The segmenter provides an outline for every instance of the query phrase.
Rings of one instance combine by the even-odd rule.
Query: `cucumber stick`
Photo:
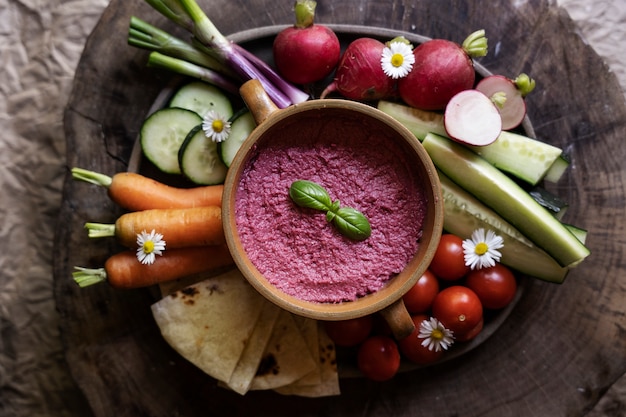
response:
[[[444,203],[444,229],[464,239],[470,238],[474,230],[481,228],[493,230],[496,234],[502,237],[504,244],[500,251],[502,255],[501,263],[523,274],[554,283],[562,283],[570,270],[561,266],[549,255],[526,238],[515,228],[495,212],[449,179],[445,174],[439,172]]]
[[[463,145],[475,152],[500,169],[532,185],[539,183],[551,170],[552,165],[559,159],[562,153],[561,149],[546,143],[518,134],[506,131],[502,131],[499,137],[492,144],[484,146],[477,146]],[[393,117],[410,130],[419,140],[423,140],[428,133],[434,133],[448,138],[444,125],[444,114],[417,109],[401,104],[381,100],[378,104],[378,109]],[[553,180],[558,180],[558,176],[562,175],[563,171],[552,170]]]
[[[535,244],[543,249],[563,267],[573,267],[589,255],[589,250],[557,219],[538,203],[524,190],[510,178],[477,154],[445,137],[429,133],[423,141],[423,145],[436,166],[453,181],[494,210]]]

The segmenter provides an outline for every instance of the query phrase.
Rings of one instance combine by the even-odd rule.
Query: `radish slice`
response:
[[[444,124],[446,131],[451,138],[459,142],[477,146],[485,146],[495,141],[502,131],[502,122],[499,111],[489,97],[477,90],[466,90],[454,95],[446,107],[444,115]]]
[[[509,130],[514,128],[521,124],[526,114],[526,104],[521,91],[517,87],[513,80],[501,75],[493,75],[485,78],[476,85],[476,90],[480,91],[489,97],[493,99],[495,94],[503,93],[505,98],[504,102],[499,105],[496,102],[496,107],[500,113],[502,120],[502,130]]]

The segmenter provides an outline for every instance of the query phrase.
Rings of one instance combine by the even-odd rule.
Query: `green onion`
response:
[[[205,48],[201,49],[182,40],[173,36],[166,32],[132,15],[130,22],[128,41],[129,45],[148,50],[158,52],[176,58],[182,59],[195,64],[208,68],[226,75],[232,74],[232,70],[226,66],[210,49]]]
[[[268,95],[280,109],[290,105],[308,100],[308,95],[282,78],[264,62],[259,59],[255,58],[241,47],[233,43],[220,33],[213,23],[194,0],[144,0],[156,10],[175,23],[181,26],[193,34],[196,40],[214,52],[215,56],[243,80],[256,79],[260,81]]]
[[[157,68],[161,68],[171,70],[180,74],[192,77],[208,82],[234,94],[238,94],[239,87],[229,79],[216,72],[209,69],[186,61],[181,59],[175,58],[156,52],[151,52],[148,61],[148,66]]]

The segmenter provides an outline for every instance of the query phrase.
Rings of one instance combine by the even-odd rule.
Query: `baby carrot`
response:
[[[114,288],[125,289],[140,288],[178,279],[198,273],[206,272],[233,264],[233,260],[226,245],[211,246],[170,249],[165,250],[161,256],[157,256],[153,264],[143,264],[138,260],[134,251],[127,251],[118,253],[108,258],[103,268],[94,269],[77,267],[73,275],[74,280],[79,286],[84,287],[106,281]]]
[[[178,209],[155,209],[131,212],[121,215],[114,224],[86,223],[85,226],[88,230],[88,236],[94,238],[115,236],[120,244],[130,248],[137,248],[137,235],[144,231],[150,232],[152,230],[162,235],[168,248],[176,248],[194,246],[216,245],[225,243],[224,230],[222,225],[221,210],[220,206],[208,206]]]
[[[127,210],[134,211],[153,209],[184,208],[206,206],[221,206],[223,188],[223,184],[185,188],[173,187],[137,173],[127,172],[116,173],[113,177],[80,168],[72,168],[73,178],[81,180],[105,187],[111,200]]]

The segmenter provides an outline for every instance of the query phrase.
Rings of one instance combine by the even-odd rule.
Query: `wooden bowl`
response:
[[[293,313],[320,320],[343,320],[380,312],[386,319],[396,337],[400,338],[409,334],[415,327],[402,301],[402,297],[424,273],[434,254],[442,234],[443,216],[443,201],[441,195],[441,187],[435,167],[421,144],[411,132],[394,119],[373,107],[357,102],[339,99],[312,100],[280,110],[273,105],[257,80],[252,80],[242,86],[242,96],[257,120],[258,125],[240,149],[230,167],[225,183],[222,212],[226,240],[236,264],[248,281],[265,297],[277,305]],[[252,156],[277,137],[286,135],[286,131],[294,132],[294,127],[304,130],[312,123],[324,123],[326,130],[335,121],[349,118],[358,121],[363,130],[353,134],[365,135],[373,129],[380,131],[397,144],[409,158],[411,168],[420,180],[427,203],[427,208],[418,249],[402,272],[388,281],[382,289],[351,301],[336,303],[322,303],[306,301],[287,294],[269,282],[250,260],[241,242],[238,227],[235,216],[238,185]],[[292,137],[295,145],[298,137]]]

